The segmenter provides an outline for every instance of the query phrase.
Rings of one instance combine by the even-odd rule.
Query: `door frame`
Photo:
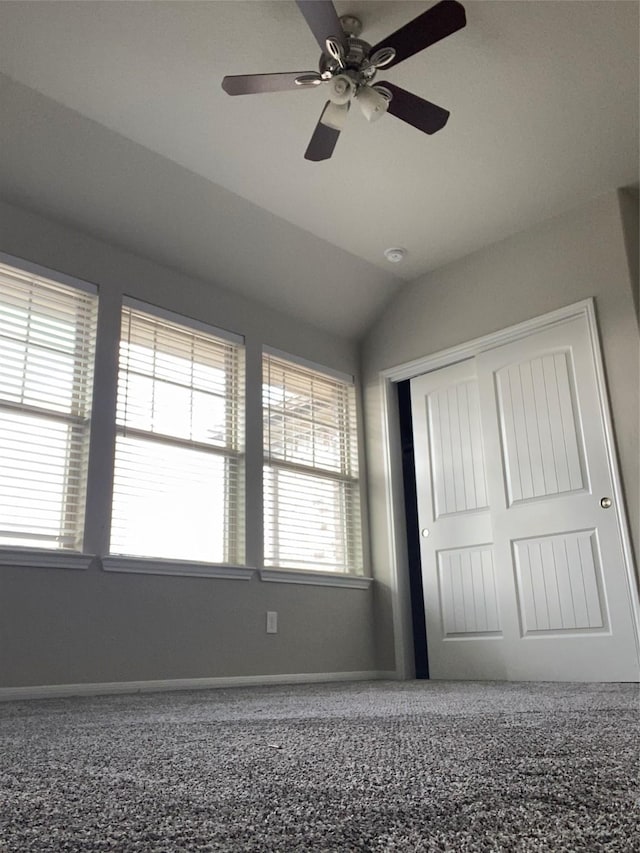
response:
[[[573,319],[581,318],[586,321],[595,371],[600,415],[604,433],[607,459],[612,479],[617,526],[621,544],[637,649],[640,651],[640,601],[627,515],[620,475],[595,308],[595,299],[589,298],[515,325],[380,372],[379,383],[382,407],[382,421],[388,543],[388,559],[391,577],[391,592],[396,678],[405,680],[415,677],[412,620],[404,511],[403,469],[396,383],[455,364],[506,343],[510,343]]]

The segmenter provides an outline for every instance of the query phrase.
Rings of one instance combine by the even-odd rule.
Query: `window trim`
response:
[[[98,285],[32,262],[22,258],[5,253],[0,250],[0,263],[13,267],[22,272],[53,281],[57,283],[95,295],[99,293],[99,289]]]
[[[82,570],[88,569],[95,556],[91,554],[87,554],[76,551],[67,550],[41,549],[26,546],[22,548],[0,548],[0,566],[6,567],[46,569],[59,569]]]
[[[121,301],[121,310],[127,308],[156,317],[162,320],[189,328],[202,333],[220,338],[227,342],[245,347],[245,336],[196,319],[145,301],[123,294]]]
[[[305,369],[319,373],[343,383],[347,385],[355,386],[356,384],[354,375],[327,366],[281,350],[268,345],[262,345],[262,357],[267,356],[272,356]]]
[[[105,555],[100,561],[103,570],[108,572],[173,576],[181,576],[224,579],[231,580],[252,580],[256,570],[252,567],[240,565],[221,563],[212,563],[184,560],[113,555]]]
[[[369,589],[374,579],[368,576],[345,572],[324,572],[307,569],[290,569],[264,568],[259,571],[260,580],[265,582],[337,587],[359,589]]]

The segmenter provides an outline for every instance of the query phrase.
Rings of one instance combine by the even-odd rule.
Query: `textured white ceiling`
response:
[[[331,161],[308,163],[302,156],[325,99],[318,90],[230,98],[219,87],[224,74],[314,70],[320,52],[294,2],[5,2],[0,3],[0,72],[69,109],[45,104],[23,87],[6,84],[0,91],[6,128],[0,166],[0,189],[16,201],[34,204],[136,249],[130,229],[139,230],[140,248],[151,253],[153,240],[163,245],[163,261],[202,275],[222,258],[226,283],[343,334],[360,334],[402,279],[410,279],[605,191],[638,181],[638,3],[535,0],[465,2],[467,27],[387,72],[383,76],[452,111],[447,127],[431,138],[388,115],[372,126],[353,110]],[[353,2],[336,2],[337,12],[359,14],[364,24],[362,37],[374,43],[428,8],[429,2]],[[235,270],[228,244],[214,238],[206,218],[214,203],[232,209],[237,253],[256,253],[249,267]],[[38,130],[64,152],[66,133],[83,162],[83,178],[72,178],[73,163],[46,153],[31,141],[23,148],[36,110],[47,114]],[[102,204],[92,190],[116,158],[133,162],[119,188],[120,204]],[[163,241],[159,211],[164,211],[179,191],[181,240]],[[324,274],[300,257],[302,250],[322,255],[323,240],[337,247],[332,269]],[[381,253],[392,244],[407,247],[410,256],[400,269],[390,268]],[[153,212],[140,200],[154,175]],[[283,274],[283,257],[290,259],[295,274]],[[265,257],[265,233],[270,250],[278,265]],[[146,212],[148,229],[140,221],[140,208]],[[251,277],[262,268],[263,283]],[[50,181],[57,168],[60,187]],[[159,180],[164,162],[168,179]]]

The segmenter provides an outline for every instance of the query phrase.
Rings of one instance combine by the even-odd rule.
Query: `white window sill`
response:
[[[267,582],[325,586],[360,589],[368,589],[373,582],[372,578],[347,574],[342,574],[326,572],[320,572],[308,570],[272,569],[260,569],[260,580]]]
[[[255,572],[253,568],[242,566],[201,563],[190,561],[168,560],[156,558],[145,558],[122,556],[106,556],[101,559],[102,567],[104,571],[126,573],[215,578],[234,580],[251,580]]]
[[[79,552],[48,549],[14,549],[0,548],[0,566],[6,566],[36,568],[47,568],[81,570],[87,569],[93,559],[93,555],[83,554]]]

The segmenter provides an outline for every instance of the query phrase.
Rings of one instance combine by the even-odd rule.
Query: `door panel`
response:
[[[411,385],[420,526],[430,534],[422,537],[422,559],[430,668],[433,678],[486,678],[614,681],[639,679],[639,665],[629,584],[615,510],[602,508],[600,500],[613,494],[591,342],[586,318],[579,317],[479,354],[475,359],[413,379]]]
[[[466,381],[433,391],[427,395],[430,462],[433,480],[434,510],[436,518],[457,513],[488,508],[480,423],[480,417],[477,385],[476,381]]]
[[[501,631],[489,509],[478,388],[474,361],[467,361],[412,380],[411,387],[418,507],[421,531],[421,555],[430,676],[434,678],[506,678],[506,666],[501,650]]]
[[[500,425],[509,503],[580,490],[585,487],[583,453],[580,436],[576,429],[575,404],[570,375],[572,371],[572,355],[570,351],[559,351],[501,368],[495,374]]]
[[[602,593],[603,587],[596,532],[591,530],[513,542],[515,573],[522,636],[570,630],[583,632],[607,628],[606,611]]]
[[[441,551],[437,555],[440,607],[442,615],[444,637],[456,637],[500,633],[500,627],[495,576],[493,560],[493,549],[489,546],[475,546],[470,548]]]

